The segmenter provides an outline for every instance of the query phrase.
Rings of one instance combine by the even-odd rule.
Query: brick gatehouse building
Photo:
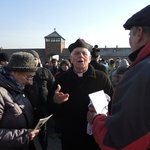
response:
[[[65,40],[61,35],[57,33],[55,29],[54,28],[54,32],[44,37],[45,39],[45,48],[36,48],[33,50],[37,51],[40,56],[42,63],[49,62],[54,55],[58,55],[59,57],[59,61],[61,61],[63,59],[68,59],[69,57],[69,52],[67,48],[65,48]],[[118,48],[118,46],[117,46],[114,48],[108,48],[105,46],[104,48],[100,48],[100,54],[103,59],[107,60],[111,58],[112,58],[116,59],[117,57],[129,59],[126,57],[131,53],[131,49],[129,48]],[[1,48],[0,51],[1,52],[5,52],[9,54],[10,55],[15,52],[21,51],[28,52],[29,52],[34,49],[33,48],[23,49],[25,48],[19,49],[5,49]]]

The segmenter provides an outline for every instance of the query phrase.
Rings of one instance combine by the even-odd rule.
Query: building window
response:
[[[60,42],[60,38],[56,38],[56,42]]]
[[[51,42],[55,42],[55,38],[51,38]]]
[[[50,39],[48,38],[45,39],[46,42],[50,42]]]

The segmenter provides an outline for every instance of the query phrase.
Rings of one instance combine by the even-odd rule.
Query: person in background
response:
[[[53,85],[55,80],[50,70],[44,67],[42,67],[41,61],[39,55],[35,50],[31,50],[30,52],[34,57],[34,61],[36,65],[38,68],[35,75],[33,79],[34,83],[34,85],[33,86],[37,86],[38,89],[31,95],[30,93],[31,98],[32,97],[36,95],[37,100],[36,104],[35,119],[35,125],[38,121],[38,120],[47,116],[46,108],[48,92],[52,89],[52,85]],[[47,150],[48,144],[48,138],[47,123],[45,123],[42,127],[38,136],[39,138],[40,143],[43,149],[43,150]],[[30,87],[28,86],[26,86],[26,88],[31,88],[31,85]],[[32,87],[32,89],[34,88]]]
[[[99,63],[105,66],[106,68],[108,68],[108,64],[107,60],[103,59],[105,58],[100,58]],[[108,73],[108,69],[107,69],[107,73]]]
[[[98,49],[98,45],[95,45],[93,49],[92,47],[92,52],[91,53],[92,59],[90,63],[95,69],[102,71],[107,75],[108,75],[108,71],[106,67],[98,61],[100,61],[100,49]]]
[[[22,52],[15,52],[17,53],[13,53],[8,64],[3,67],[0,71],[0,138],[0,149],[3,150],[34,150],[32,142],[31,142],[39,132],[39,128],[38,130],[34,130],[33,121],[33,109],[30,101],[32,100],[27,97],[27,96],[25,92],[25,86],[33,83],[33,76],[34,76],[37,69],[34,62],[34,58],[30,53]]]
[[[112,72],[113,74],[114,70],[116,70],[115,66],[115,62],[113,58],[112,58],[110,59],[109,60],[108,66],[107,70],[108,68],[108,74],[111,81]]]
[[[122,59],[119,64],[118,68],[112,73],[111,81],[114,87],[116,87],[116,86],[120,80],[122,76],[128,68],[129,67],[129,63],[126,59]]]
[[[58,115],[56,112],[55,115],[53,117],[54,121],[54,125],[55,131],[54,132],[51,136],[52,138],[61,137],[61,128],[60,130],[61,126],[60,123],[61,125],[61,119],[58,112]],[[56,73],[55,75],[55,79],[56,81],[58,77],[59,78],[62,74],[66,72],[71,68],[71,64],[69,60],[65,59],[63,60],[62,60],[60,64],[59,69]]]
[[[119,56],[115,61],[115,68],[117,69],[118,68],[121,61],[121,58]]]
[[[50,68],[50,66],[48,62],[46,62],[43,64],[43,68],[44,67],[48,69]]]
[[[88,135],[86,129],[87,131],[87,123],[86,116],[88,109],[88,104],[90,103],[90,99],[88,95],[89,94],[100,90],[104,90],[107,94],[111,96],[113,92],[112,84],[106,74],[101,71],[94,69],[92,65],[90,65],[91,57],[90,51],[92,47],[82,39],[78,39],[68,47],[70,54],[70,60],[73,66],[67,71],[69,72],[64,73],[56,80],[54,84],[54,88],[51,95],[51,99],[53,104],[48,107],[53,106],[53,111],[57,110],[57,114],[59,113],[61,120],[61,138],[62,150],[75,150],[79,149],[86,150],[97,150],[97,145],[94,140],[92,135]]]
[[[87,119],[92,125],[92,129],[94,138],[102,150],[146,150],[150,149],[150,121],[149,117],[150,111],[150,90],[149,92],[150,86],[150,52],[150,4],[132,16],[127,20],[123,26],[126,30],[130,30],[129,35],[129,42],[131,47],[132,53],[128,56],[132,62],[129,67],[124,74],[121,80],[116,87],[112,102],[112,111],[110,117],[102,114],[95,114],[93,107],[90,107],[87,115]]]
[[[60,64],[59,69],[55,75],[55,79],[61,75],[63,73],[67,71],[71,68],[71,64],[69,60],[65,59],[63,60],[62,60]]]
[[[59,69],[59,64],[57,59],[53,58],[51,61],[52,63],[52,67],[50,67],[50,70],[54,77]]]
[[[3,67],[3,66],[8,64],[9,60],[9,55],[7,53],[3,52],[1,53],[0,54],[0,68]]]

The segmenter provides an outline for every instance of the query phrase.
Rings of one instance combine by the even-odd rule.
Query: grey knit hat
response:
[[[30,52],[35,58],[39,58],[39,55],[35,50],[31,50]]]
[[[26,72],[34,72],[38,69],[37,68],[34,61],[34,57],[31,53],[23,52],[15,52],[17,53],[13,53],[10,58],[10,60],[8,64],[9,65],[6,65],[7,70],[10,71]]]

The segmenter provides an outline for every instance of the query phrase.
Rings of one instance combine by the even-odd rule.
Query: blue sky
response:
[[[84,40],[92,45],[96,44],[100,47],[116,47],[117,44],[119,48],[120,47],[129,47],[129,43],[128,41],[129,35],[129,31],[126,31],[123,27],[123,25],[128,18],[141,9],[149,4],[149,0],[110,0],[0,0],[0,47],[7,48],[45,48],[45,41],[44,37],[53,32],[55,28],[58,33],[65,39],[65,46],[66,48],[72,43],[76,41],[76,39],[81,38],[86,39]]]

